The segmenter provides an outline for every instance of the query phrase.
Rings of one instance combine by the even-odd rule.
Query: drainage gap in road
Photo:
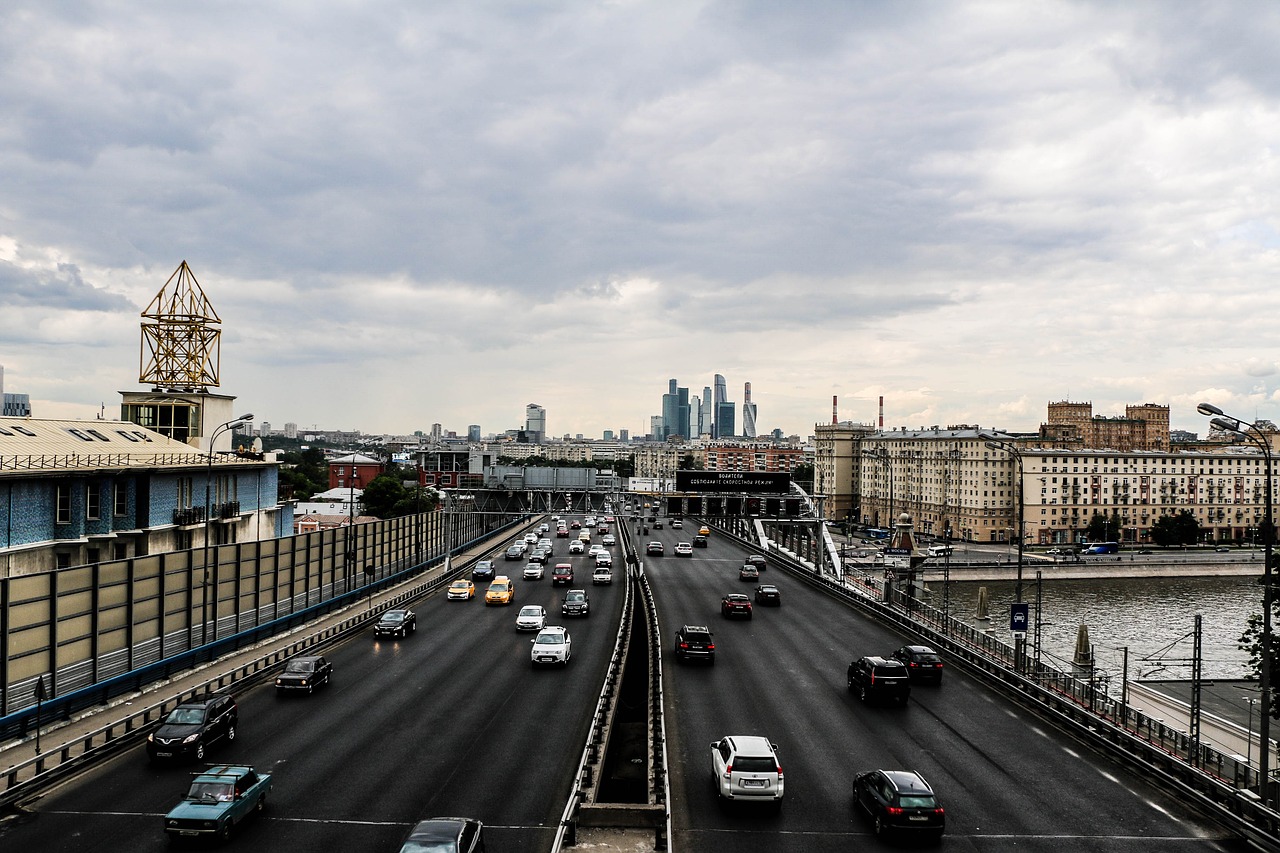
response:
[[[651,641],[639,596],[633,596],[631,609],[626,618],[631,620],[631,638],[620,684],[612,731],[605,756],[599,790],[594,800],[598,803],[648,803],[649,771],[647,760],[649,743],[648,723],[649,649]]]

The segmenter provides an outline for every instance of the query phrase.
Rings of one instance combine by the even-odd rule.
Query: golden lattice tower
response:
[[[139,383],[148,383],[157,388],[190,391],[219,386],[220,334],[220,319],[184,260],[143,312]]]

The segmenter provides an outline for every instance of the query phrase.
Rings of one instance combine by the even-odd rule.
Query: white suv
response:
[[[718,796],[723,800],[738,800],[772,802],[776,808],[780,808],[784,790],[783,772],[777,757],[777,747],[766,738],[758,736],[727,736],[711,744],[712,770]]]
[[[533,668],[545,664],[559,664],[563,666],[567,666],[571,657],[571,639],[569,633],[563,626],[545,626],[532,642],[531,661]]]

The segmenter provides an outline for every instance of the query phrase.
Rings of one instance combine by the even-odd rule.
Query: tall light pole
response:
[[[1023,491],[1024,474],[1022,453],[1014,444],[1000,439],[994,432],[978,432],[979,437],[984,439],[988,447],[1005,451],[1015,460],[1017,477],[1017,559],[1015,597],[1015,605],[1023,605],[1024,521],[1024,513],[1025,503]],[[1022,637],[1015,637],[1015,668],[1021,671],[1025,636],[1025,629]]]
[[[201,604],[201,621],[200,644],[204,645],[207,641],[207,622],[208,592],[211,570],[210,564],[212,508],[211,491],[214,451],[215,442],[219,435],[253,419],[254,414],[246,414],[217,426],[209,437],[207,453],[207,467],[205,513],[205,526]],[[216,634],[216,617],[214,622]]]
[[[1259,448],[1263,453],[1265,465],[1265,487],[1263,528],[1264,558],[1262,626],[1260,640],[1260,663],[1259,686],[1262,705],[1259,716],[1259,795],[1263,806],[1269,806],[1270,723],[1273,707],[1270,684],[1272,661],[1272,563],[1274,535],[1273,508],[1273,464],[1270,442],[1257,426],[1226,414],[1217,406],[1202,402],[1197,408],[1198,413],[1211,418],[1210,424],[1218,429],[1239,434]]]

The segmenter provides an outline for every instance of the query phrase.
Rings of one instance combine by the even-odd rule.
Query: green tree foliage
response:
[[[397,517],[433,511],[440,504],[440,495],[434,487],[428,486],[422,487],[416,486],[405,490],[405,496],[395,503],[389,516],[383,517]]]
[[[398,473],[393,474],[385,473],[377,477],[364,487],[361,503],[363,513],[380,518],[393,517],[396,506],[403,501],[408,493],[404,486]]]
[[[808,492],[812,493],[814,481],[814,465],[807,463],[801,463],[794,468],[791,474],[791,479],[802,488]]]
[[[678,470],[704,470],[704,464],[701,460],[696,458],[691,452],[683,456],[677,466]]]
[[[1175,515],[1170,515],[1163,516],[1156,520],[1151,529],[1151,536],[1154,543],[1159,546],[1164,547],[1192,545],[1199,541],[1201,529],[1197,520],[1188,512],[1184,510]]]
[[[1239,648],[1249,654],[1248,665],[1252,679],[1259,680],[1262,667],[1262,632],[1263,622],[1261,613],[1250,615],[1247,627],[1239,640]],[[1270,696],[1263,699],[1273,719],[1280,719],[1280,705],[1277,701],[1277,694],[1280,690],[1280,645],[1277,641],[1276,633],[1273,629],[1271,636],[1270,660],[1271,664],[1269,678]],[[1273,588],[1272,621],[1273,626],[1277,624],[1275,591]]]
[[[1116,515],[1109,516],[1095,511],[1085,531],[1085,536],[1088,541],[1095,542],[1118,541],[1120,526],[1120,518]]]
[[[287,499],[292,498],[305,500],[318,493],[325,491],[328,487],[328,469],[322,451],[316,447],[298,451],[286,451],[282,456],[279,471],[279,491],[281,498]]]

